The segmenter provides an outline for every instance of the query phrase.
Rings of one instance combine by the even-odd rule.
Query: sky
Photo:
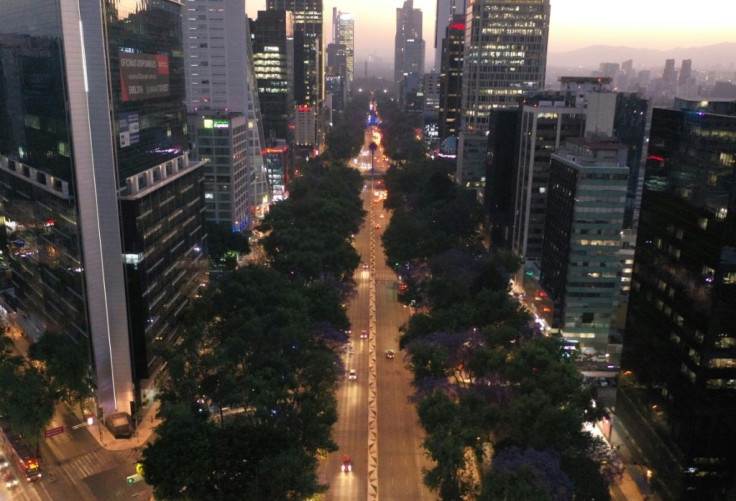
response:
[[[548,52],[556,53],[599,44],[655,49],[671,49],[679,47],[698,47],[724,42],[736,42],[736,0],[627,0],[605,1],[577,0],[551,0],[551,14]],[[396,17],[396,8],[403,6],[403,0],[344,0],[338,3],[334,0],[323,0],[325,44],[332,42],[331,27],[333,6],[355,17],[355,35],[356,67],[371,55],[383,62],[393,64],[393,53]],[[434,60],[434,19],[437,0],[414,0],[414,7],[423,11],[423,35],[427,48],[426,69],[429,70]],[[258,10],[265,10],[265,0],[245,0],[248,17],[255,18]]]

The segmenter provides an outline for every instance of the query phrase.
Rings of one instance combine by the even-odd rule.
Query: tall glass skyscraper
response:
[[[181,6],[175,1],[106,0],[101,2],[8,0],[0,3],[0,242],[12,279],[4,297],[44,330],[68,335],[88,348],[96,380],[98,402],[105,415],[129,410],[159,366],[152,347],[175,338],[180,314],[196,286],[203,263],[202,182],[200,164],[189,162],[180,26]]]
[[[187,90],[187,108],[190,114],[190,125],[194,139],[193,158],[204,161],[205,191],[208,221],[229,224],[235,232],[253,225],[253,218],[266,213],[270,198],[262,151],[265,144],[252,54],[250,50],[252,42],[246,17],[244,0],[187,0],[182,18],[182,32],[186,34],[183,46],[185,64],[184,71]]]
[[[470,185],[482,185],[485,174],[485,136],[488,131],[491,109],[517,107],[523,92],[544,89],[550,16],[550,0],[478,0],[470,5],[466,11],[464,56],[462,82],[462,108],[463,112],[459,145],[457,176],[459,182]]]
[[[731,115],[713,113],[706,109],[653,109],[635,257],[621,367],[627,371],[618,393],[614,430],[618,419],[644,452],[655,483],[666,499],[707,500],[728,499],[736,487],[736,363],[736,110],[731,103]]]
[[[324,78],[323,0],[266,0],[267,11],[284,10],[292,12],[294,25],[294,99],[296,107],[295,128],[296,143],[304,146],[315,147],[322,142],[322,117],[321,108],[325,97]]]

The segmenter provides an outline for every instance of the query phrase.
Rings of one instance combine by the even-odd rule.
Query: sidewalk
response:
[[[162,420],[156,417],[160,405],[157,401],[152,404],[142,407],[139,413],[140,417],[135,430],[131,438],[115,438],[106,426],[100,426],[100,422],[96,418],[93,425],[88,427],[88,431],[100,444],[104,449],[112,451],[117,451],[130,450],[144,447],[154,436],[154,430]],[[75,410],[82,424],[84,418]]]
[[[107,450],[114,451],[130,450],[143,447],[154,436],[154,430],[162,420],[156,418],[160,404],[156,401],[141,408],[139,412],[139,421],[131,439],[115,438],[106,426],[100,424],[99,420],[95,417],[94,422],[90,427],[85,425],[85,418],[77,408],[68,407],[71,412],[79,418],[79,426],[82,427],[86,426],[90,434]],[[7,322],[8,330],[6,334],[12,341],[19,355],[26,357],[31,343],[26,333],[30,330],[35,336],[38,326],[27,316],[8,309]]]

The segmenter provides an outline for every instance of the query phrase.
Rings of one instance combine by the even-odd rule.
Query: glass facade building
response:
[[[12,272],[11,286],[4,295],[42,331],[62,332],[88,348],[97,386],[98,404],[105,415],[130,409],[130,403],[140,398],[141,382],[151,376],[156,366],[151,348],[157,340],[171,338],[176,316],[186,304],[191,276],[177,279],[177,272],[195,260],[204,236],[198,216],[201,200],[199,165],[187,160],[188,140],[182,67],[179,2],[161,0],[144,3],[131,0],[93,2],[8,0],[0,3],[0,219],[3,223],[0,241]],[[184,208],[168,199],[183,190],[192,206]],[[175,220],[187,223],[159,234],[152,228]],[[134,288],[135,274],[146,274],[145,288]],[[153,257],[164,248],[170,252],[161,263]]]
[[[252,21],[253,53],[253,67],[261,109],[266,144],[270,146],[275,139],[283,139],[289,142],[293,139],[294,111],[294,35],[293,16],[291,12],[282,10],[259,11],[257,19]]]
[[[736,369],[736,117],[706,112],[654,108],[652,117],[635,257],[621,367],[628,371],[627,381],[619,386],[616,408],[618,418],[645,453],[654,474],[653,481],[666,499],[716,500],[728,498],[736,486]]]

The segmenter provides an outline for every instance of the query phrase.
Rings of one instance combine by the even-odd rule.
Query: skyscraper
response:
[[[458,133],[460,123],[462,82],[463,49],[464,45],[465,25],[465,15],[455,14],[452,19],[452,23],[447,25],[445,34],[442,40],[442,58],[440,66],[441,70],[440,78],[439,135],[441,140]]]
[[[638,234],[622,359],[622,369],[628,371],[618,391],[614,429],[618,418],[642,450],[653,473],[652,481],[666,499],[699,500],[726,500],[736,485],[736,372],[736,211],[734,204],[736,198],[736,112],[731,105],[731,115],[718,114],[700,108],[698,100],[690,111],[683,102],[675,109],[654,108],[652,116]]]
[[[316,147],[321,141],[322,128],[321,109],[324,98],[324,73],[323,4],[322,0],[267,0],[266,4],[267,10],[283,10],[292,11],[294,18],[294,97],[296,108],[296,127],[310,126],[312,130],[294,131],[303,141],[309,141],[308,145]],[[304,117],[305,113],[312,117]]]
[[[675,69],[675,59],[666,59],[665,64],[662,76],[662,81],[667,84],[674,85],[677,80],[677,72]]]
[[[463,116],[456,178],[460,183],[479,185],[485,176],[485,148],[491,109],[517,106],[524,91],[544,89],[550,12],[550,0],[480,0],[468,6],[465,25],[466,30],[462,82],[462,104]],[[470,154],[471,149],[482,154]]]
[[[413,74],[421,76],[424,72],[425,45],[422,35],[422,10],[413,8],[413,0],[405,0],[402,7],[396,9],[396,23],[394,69],[394,77],[395,83],[400,84],[405,75]]]
[[[293,14],[288,11],[271,10],[273,11],[259,11],[256,19],[252,23],[253,64],[262,116],[265,142],[270,145],[277,137],[291,143],[293,134],[290,128],[294,121],[294,41]]]
[[[350,13],[340,12],[337,8],[333,8],[333,43],[344,46],[345,62],[346,67],[344,76],[346,81],[346,92],[350,92],[351,86],[354,79],[354,18]]]
[[[678,87],[684,88],[688,86],[692,77],[692,59],[683,59],[681,67],[678,76]]]
[[[554,303],[552,327],[560,329],[564,338],[578,340],[581,346],[606,352],[619,301],[621,265],[619,253],[625,208],[628,172],[626,164],[627,146],[612,138],[604,137],[572,138],[551,157],[545,223],[545,234],[540,269],[540,282]]]
[[[203,212],[201,164],[189,161],[181,37],[181,6],[173,2],[145,3],[126,1],[81,2],[60,0],[37,3],[11,0],[0,2],[0,187],[3,254],[8,258],[14,286],[4,293],[15,306],[48,331],[70,336],[90,351],[99,405],[104,415],[131,410],[131,403],[139,400],[160,365],[152,347],[176,339],[180,313],[197,287],[203,263]]]
[[[254,74],[249,27],[245,13],[245,0],[226,0],[218,2],[217,8],[212,8],[210,0],[189,0],[185,6],[186,11],[182,17],[182,31],[188,35],[184,42],[185,76],[187,91],[187,107],[190,114],[190,123],[196,147],[193,152],[195,158],[205,160],[207,220],[229,224],[235,232],[252,225],[252,218],[263,213],[268,205],[268,190],[262,150],[264,142],[260,108]]]
[[[454,19],[455,16],[462,16],[462,23],[464,23],[464,17],[466,0],[437,0],[436,9],[436,18],[434,40],[435,53],[433,71],[441,72],[442,63],[443,45],[448,34],[448,28],[450,25],[459,22]]]

